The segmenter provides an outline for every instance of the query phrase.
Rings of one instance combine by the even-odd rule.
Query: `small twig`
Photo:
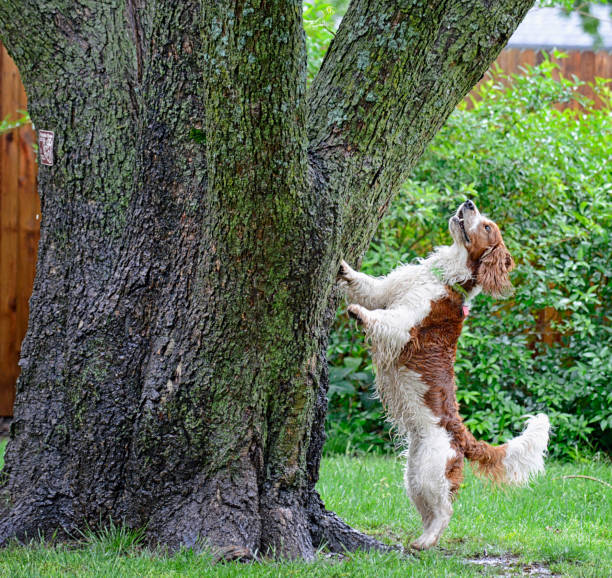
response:
[[[609,484],[609,483],[597,478],[591,476],[583,475],[565,475],[567,476],[556,477],[558,478],[553,478],[553,480],[574,478],[585,479],[598,482],[610,488],[612,488],[612,484]]]
[[[326,30],[335,38],[336,34],[336,32],[332,29],[325,25],[321,26]]]

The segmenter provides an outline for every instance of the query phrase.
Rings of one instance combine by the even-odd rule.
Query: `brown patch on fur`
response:
[[[409,369],[419,374],[428,388],[423,400],[427,406],[440,420],[439,424],[451,434],[451,446],[458,455],[448,461],[445,473],[450,482],[452,495],[455,495],[463,478],[463,456],[478,463],[478,473],[488,477],[495,481],[503,481],[506,472],[502,462],[506,452],[506,446],[493,447],[484,442],[477,441],[465,426],[459,414],[459,407],[456,400],[456,390],[454,368],[457,344],[463,325],[464,317],[462,309],[463,296],[447,287],[447,295],[440,300],[431,303],[431,313],[411,333],[411,339],[398,360]]]
[[[450,483],[451,500],[455,498],[457,494],[464,477],[463,475],[464,461],[464,453],[455,441],[453,440],[450,445],[455,451],[457,455],[453,458],[450,458],[447,462],[445,474]]]
[[[494,297],[502,297],[510,293],[512,287],[509,277],[509,273],[514,267],[514,262],[504,243],[500,230],[496,223],[488,219],[483,219],[476,230],[469,233],[470,243],[467,247],[468,255],[468,266],[471,270],[478,284],[482,286],[483,292]]]
[[[512,286],[509,277],[509,273],[514,267],[513,259],[503,243],[496,246],[481,258],[478,270],[477,277],[478,284],[482,286],[484,292],[494,297],[503,297],[509,294],[512,290]]]

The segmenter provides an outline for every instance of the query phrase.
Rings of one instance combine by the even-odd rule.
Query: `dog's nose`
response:
[[[474,204],[471,200],[467,200],[464,204],[464,207],[470,210],[474,210],[475,209],[475,205]]]

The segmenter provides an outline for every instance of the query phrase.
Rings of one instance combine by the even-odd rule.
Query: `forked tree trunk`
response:
[[[300,2],[126,2],[66,4],[58,0],[44,3],[5,1],[0,8],[0,34],[21,70],[36,128],[55,131],[55,165],[39,167],[39,185],[43,216],[38,265],[27,336],[24,342],[13,429],[2,480],[0,541],[56,532],[68,537],[87,524],[93,528],[110,520],[145,528],[151,541],[175,547],[208,544],[242,555],[272,549],[281,554],[309,558],[323,541],[333,550],[378,547],[377,541],[355,532],[325,509],[315,490],[324,435],[327,381],[325,347],[334,308],[334,279],[341,256],[354,260],[364,250],[393,193],[459,99],[477,82],[525,13],[532,0],[405,3],[353,1],[314,84],[306,95],[304,38]]]

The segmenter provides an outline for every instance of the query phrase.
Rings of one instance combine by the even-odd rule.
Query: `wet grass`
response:
[[[568,475],[588,475],[610,483],[612,479],[612,466],[609,461],[601,460],[575,464],[548,463],[546,474],[525,488],[496,487],[475,478],[467,468],[465,481],[454,507],[455,513],[438,549],[419,555],[419,565],[432,556],[446,555],[453,559],[492,557],[510,557],[519,575],[520,567],[535,563],[545,564],[554,573],[574,575],[612,576],[612,489],[595,481],[582,479],[563,479]],[[326,461],[319,487],[329,508],[342,514],[358,528],[388,541],[400,542],[405,546],[419,534],[420,526],[417,512],[406,501],[401,488],[402,465],[398,460],[379,458],[354,459],[339,457]],[[495,574],[500,568],[480,566],[482,572]]]
[[[608,576],[612,567],[612,490],[603,484],[583,479],[562,479],[568,475],[589,475],[612,484],[612,465],[601,460],[577,464],[549,463],[547,473],[528,488],[508,489],[493,487],[478,480],[468,471],[451,523],[438,548],[416,555],[355,553],[339,557],[328,556],[323,549],[314,563],[263,561],[249,564],[231,563],[215,565],[212,555],[183,551],[172,556],[142,547],[142,535],[118,527],[110,528],[100,534],[85,534],[78,545],[50,545],[36,540],[27,547],[13,546],[0,552],[0,576],[305,576],[458,576],[531,575]],[[415,511],[405,498],[401,487],[402,465],[397,459],[370,456],[359,458],[339,456],[324,459],[319,487],[327,506],[359,529],[390,543],[406,545],[419,534],[420,524]]]

